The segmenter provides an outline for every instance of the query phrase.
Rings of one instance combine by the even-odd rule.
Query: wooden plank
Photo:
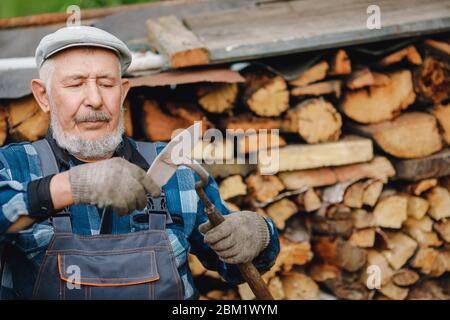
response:
[[[447,148],[437,153],[426,157],[415,159],[411,159],[393,162],[396,169],[396,178],[406,180],[416,181],[433,177],[438,177],[445,176],[450,174],[450,149]]]
[[[373,148],[371,140],[353,136],[336,142],[328,143],[322,143],[311,145],[290,145],[279,149],[279,161],[273,161],[266,165],[262,163],[258,163],[258,168],[261,172],[266,171],[266,172],[287,171],[300,170],[331,166],[335,166],[348,164],[368,161],[373,158]]]
[[[200,38],[205,42],[210,54],[211,61],[216,62],[234,61],[274,55],[315,50],[320,49],[365,43],[443,31],[450,30],[450,8],[447,1],[437,0],[424,1],[412,0],[400,0],[396,1],[382,0],[376,3],[380,6],[383,18],[381,29],[368,30],[366,22],[369,16],[366,12],[368,5],[366,1],[352,0],[342,0],[334,2],[333,10],[329,10],[329,2],[324,0],[301,0],[297,1],[280,2],[261,4],[257,7],[250,10],[233,9],[184,17],[185,24]],[[403,13],[408,9],[408,14]]]
[[[148,33],[148,38],[151,46],[156,49],[167,58],[170,67],[175,68],[198,65],[203,65],[209,63],[208,51],[200,39],[198,39],[196,35],[186,28],[180,20],[174,16],[165,16],[155,19],[150,19],[146,22]]]

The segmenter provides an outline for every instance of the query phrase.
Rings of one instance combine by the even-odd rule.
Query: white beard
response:
[[[105,136],[101,138],[93,140],[86,140],[73,135],[69,135],[64,132],[57,119],[55,108],[52,106],[50,109],[51,118],[50,125],[53,137],[61,148],[66,149],[71,154],[83,159],[100,159],[106,157],[108,154],[113,153],[122,141],[122,136],[124,132],[124,109],[121,105],[119,123],[115,132],[109,133]]]

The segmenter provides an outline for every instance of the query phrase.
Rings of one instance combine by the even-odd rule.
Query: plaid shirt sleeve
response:
[[[198,230],[198,226],[207,220],[207,216],[205,212],[203,203],[199,200],[196,223],[194,228],[190,237],[191,243],[191,252],[196,255],[205,267],[211,270],[218,271],[224,280],[235,285],[245,282],[240,274],[236,265],[228,264],[221,261],[218,256],[203,240],[203,236]],[[266,217],[267,226],[270,232],[270,243],[253,261],[256,268],[263,274],[270,269],[279,253],[280,249],[280,245],[277,231],[272,220]],[[204,189],[209,198],[223,215],[231,214],[232,212],[227,207],[223,200],[221,199],[216,181],[210,176],[208,186]],[[196,179],[198,182],[199,178],[196,174]]]
[[[17,221],[20,216],[24,215],[28,215],[27,182],[23,183],[13,180],[11,177],[10,169],[5,167],[1,161],[0,164],[0,242],[3,242],[6,238],[5,233],[12,224]]]

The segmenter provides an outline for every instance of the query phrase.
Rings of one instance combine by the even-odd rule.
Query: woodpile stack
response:
[[[319,59],[289,79],[262,64],[252,65],[240,71],[246,82],[238,84],[222,83],[202,83],[179,86],[166,95],[155,94],[155,89],[132,91],[126,106],[127,133],[153,141],[170,139],[174,130],[187,127],[195,121],[202,120],[204,131],[209,128],[257,131],[279,129],[280,136],[275,139],[249,135],[231,150],[218,143],[210,155],[213,159],[231,160],[237,151],[248,156],[272,146],[279,146],[278,173],[263,176],[264,164],[209,164],[205,166],[218,181],[221,195],[231,210],[253,210],[264,216],[272,218],[280,234],[281,252],[274,266],[263,276],[274,296],[281,299],[450,299],[450,87],[450,41],[417,39],[414,43],[379,56],[366,59],[351,49],[318,52]],[[6,102],[0,112],[0,141],[35,140],[45,132],[49,120],[29,99]],[[194,256],[189,256],[189,263],[203,299],[254,299],[247,285],[235,287],[225,284],[216,272],[207,271]],[[201,59],[203,50],[197,44],[195,54],[188,59]],[[183,65],[182,58],[176,58],[172,64]]]

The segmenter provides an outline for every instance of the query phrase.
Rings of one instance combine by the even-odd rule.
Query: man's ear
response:
[[[121,79],[122,92],[121,103],[123,104],[128,92],[130,88],[130,83],[128,79],[124,78]]]
[[[43,81],[39,79],[33,79],[31,82],[31,89],[34,96],[39,105],[44,112],[49,112],[50,110],[50,106],[48,94],[44,81]]]

